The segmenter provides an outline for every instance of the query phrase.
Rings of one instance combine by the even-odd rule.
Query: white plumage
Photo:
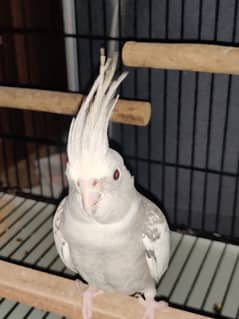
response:
[[[160,209],[136,190],[134,184],[134,180],[125,166],[122,157],[115,151],[109,147],[107,130],[111,114],[118,98],[115,98],[117,88],[125,77],[125,72],[114,81],[113,78],[117,63],[117,55],[105,62],[105,57],[101,55],[100,73],[82,106],[76,118],[72,120],[68,141],[67,151],[68,155],[67,174],[69,185],[69,194],[60,204],[55,215],[53,224],[55,241],[58,253],[65,265],[73,271],[78,272],[89,284],[97,289],[108,291],[117,291],[129,294],[140,292],[144,294],[149,308],[156,293],[156,284],[167,268],[169,257],[169,230],[167,222]],[[152,318],[154,312],[146,311],[145,318]],[[82,310],[84,317],[89,318],[91,312]]]

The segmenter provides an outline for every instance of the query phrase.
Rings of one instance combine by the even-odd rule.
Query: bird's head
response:
[[[72,195],[79,200],[81,207],[79,211],[83,213],[84,217],[91,218],[99,222],[107,223],[116,221],[124,216],[126,210],[122,209],[120,212],[117,208],[128,204],[127,199],[130,193],[134,191],[133,183],[133,179],[125,166],[122,158],[119,153],[109,147],[108,137],[107,133],[110,118],[119,96],[115,97],[117,88],[126,76],[128,74],[124,73],[115,80],[113,79],[117,63],[117,54],[105,61],[105,56],[101,54],[100,72],[89,93],[82,105],[76,117],[72,121],[68,138],[67,148],[68,160],[66,174],[68,179],[70,195]]]

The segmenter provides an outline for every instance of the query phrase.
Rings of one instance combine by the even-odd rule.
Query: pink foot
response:
[[[145,308],[145,310],[144,314],[143,319],[154,319],[155,317],[155,310],[161,308],[166,308],[168,307],[168,303],[163,301],[157,302],[154,300],[149,298],[145,300],[141,297],[140,296],[139,301]]]
[[[82,313],[83,319],[91,319],[92,317],[92,301],[94,297],[98,295],[103,293],[104,292],[95,288],[96,287],[89,286],[83,294],[82,297],[83,302],[82,303]]]

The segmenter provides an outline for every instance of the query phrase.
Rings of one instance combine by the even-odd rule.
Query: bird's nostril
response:
[[[97,180],[95,179],[93,179],[92,184],[94,186],[98,185],[97,184]]]

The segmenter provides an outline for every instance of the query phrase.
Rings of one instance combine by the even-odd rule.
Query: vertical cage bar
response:
[[[27,81],[28,79],[29,85],[32,81],[32,77],[30,65],[30,61],[29,46],[29,35],[25,34],[24,35],[24,42],[25,52],[28,63],[26,63],[27,77]],[[26,8],[25,3],[26,2],[22,1],[21,9],[23,18],[23,23],[25,28],[27,28]]]
[[[225,159],[226,151],[227,135],[229,122],[229,118],[231,102],[231,94],[232,80],[232,76],[231,73],[228,77],[228,82],[226,102],[226,111],[223,130],[223,134],[222,151],[220,165],[220,172],[223,172],[224,168]],[[218,231],[220,219],[221,208],[222,190],[223,180],[223,176],[221,173],[219,176],[219,186],[217,196],[218,199],[217,202],[216,214],[215,229],[216,234]],[[238,12],[238,1],[234,1],[234,9],[233,26],[232,37],[231,41],[235,43],[237,26]]]
[[[25,156],[27,172],[28,184],[30,189],[30,193],[32,190],[32,182],[30,165],[29,154],[30,147],[29,147],[28,143],[25,143]],[[27,61],[30,61],[29,46],[28,36],[26,35],[24,35],[24,44],[26,57]],[[22,14],[24,27],[27,27],[26,8],[25,3],[23,0],[21,7],[21,10]],[[32,76],[31,75],[30,62],[26,64],[27,78],[27,82],[31,83]],[[23,116],[26,116],[26,112],[24,110]]]
[[[4,187],[7,186],[7,188],[10,184],[8,168],[7,163],[7,154],[5,144],[5,138],[3,138],[1,139],[2,149],[2,153],[3,165],[4,175],[5,183]]]
[[[2,48],[0,51],[0,59],[1,63],[0,63],[2,70],[2,79],[3,83],[6,82],[7,82],[6,66],[4,57],[4,51]],[[5,36],[2,36],[1,34],[2,39],[2,43],[5,39]]]
[[[122,42],[122,4],[121,0],[117,0],[119,1],[118,20],[119,40],[119,47],[121,50]],[[124,145],[124,127],[121,123],[120,125],[120,133],[121,139],[120,137],[121,143],[122,148]],[[120,59],[120,63],[119,68],[120,72],[122,72],[122,62]],[[122,95],[122,86],[120,86],[119,91],[120,91],[120,95]]]
[[[66,62],[67,80],[67,86],[69,91],[75,92],[79,91],[79,80],[78,73],[80,68],[79,63],[80,62],[79,58],[78,39],[76,29],[77,31],[76,22],[77,8],[75,5],[75,1],[71,0],[67,1],[61,0],[62,6],[62,10],[64,30],[63,36],[64,38]],[[54,10],[54,6],[53,7]]]
[[[75,16],[74,14],[75,20],[75,26],[76,40],[75,38],[76,44],[76,49],[77,63],[78,69],[77,67],[78,79],[78,89],[81,88],[82,88],[81,81],[81,74],[80,70],[81,66],[80,59],[80,43],[78,35],[79,35],[78,14],[77,0],[75,0],[74,3],[74,10]]]
[[[90,59],[91,74],[91,78],[93,76],[94,72],[93,54],[93,49],[92,26],[92,5],[91,1],[93,0],[89,0],[87,1],[88,5],[88,25],[89,35],[89,39]]]
[[[7,156],[6,145],[6,139],[4,138],[2,138],[2,150],[3,166],[4,170],[5,180],[6,185],[3,185],[9,187],[10,185],[10,178],[8,168],[9,162],[8,164],[9,156]],[[6,77],[6,69],[4,61],[4,49],[0,50],[0,63],[2,70],[2,76],[3,82],[7,80]],[[2,35],[2,42],[4,38]],[[8,142],[9,144],[9,141]]]
[[[28,182],[28,186],[30,193],[32,190],[32,185],[31,170],[30,166],[29,153],[29,148],[28,150],[29,143],[25,142],[24,144],[26,145],[24,145],[25,153],[26,169],[26,170]]]
[[[50,150],[48,145],[46,145],[47,159],[48,166],[49,176],[49,185],[50,193],[50,197],[54,197],[54,193],[53,178],[52,173],[51,162],[50,157],[51,155]]]
[[[151,191],[151,183],[152,185],[151,178],[151,168],[152,164],[150,162],[152,153],[151,150],[151,128],[152,130],[151,120],[147,128],[148,140],[147,138],[148,147],[147,151],[148,155],[148,164],[147,168],[148,172],[147,171],[148,179],[148,190]],[[149,3],[149,20],[148,31],[148,35],[151,40],[152,36],[152,32],[153,28],[152,27],[152,12],[153,8],[152,4],[152,0],[150,0]],[[148,100],[151,101],[152,94],[151,93],[152,86],[151,84],[152,72],[150,67],[148,70]]]
[[[224,121],[223,134],[222,151],[220,165],[220,171],[222,172],[224,168],[225,157],[226,151],[226,145],[228,126],[229,114],[230,110],[231,98],[231,91],[232,77],[233,76],[229,75],[227,85],[226,109],[225,119]],[[214,232],[218,233],[220,219],[221,207],[222,193],[223,177],[224,177],[221,173],[219,176],[219,185],[217,195],[217,196],[216,216],[215,221]]]
[[[17,158],[17,151],[16,153],[17,147],[16,141],[13,137],[13,139],[9,140],[10,145],[11,143],[12,149],[13,159],[14,169],[16,181],[16,188],[19,189],[20,189],[20,181],[18,165]],[[8,113],[9,126],[12,133],[13,132],[15,131],[15,130],[13,122],[14,119],[12,111],[11,113]]]
[[[215,77],[215,73],[211,75],[209,102],[209,114],[208,121],[207,134],[206,155],[206,159],[205,168],[208,169],[209,163],[210,149],[211,139],[212,119],[214,96]],[[207,197],[208,183],[208,174],[209,173],[205,172],[204,182],[203,189],[203,202],[202,219],[201,226],[202,230],[205,230],[206,214]],[[214,34],[214,41],[218,40],[217,39],[218,31],[219,9],[220,5],[220,0],[217,0],[216,3],[215,13]]]
[[[106,36],[107,30],[107,21],[106,6],[106,0],[102,0],[103,16],[102,23],[103,21],[103,33],[104,43],[104,47],[106,51],[106,53],[107,57],[109,53],[107,49],[108,49],[108,47],[106,38],[107,34]]]
[[[138,173],[138,146],[139,142],[138,137],[138,130],[137,126],[134,126],[134,139],[135,151],[134,155],[135,169],[135,175],[137,179]],[[134,38],[137,39],[138,30],[137,29],[137,15],[138,11],[137,0],[134,0]],[[134,71],[134,96],[137,100],[138,96],[138,71],[136,68]]]
[[[198,102],[198,98],[199,90],[198,92],[199,80],[199,74],[197,71],[195,74],[195,82],[194,95],[193,116],[193,125],[192,138],[191,151],[190,166],[193,168],[190,170],[189,185],[190,183],[189,192],[189,199],[188,214],[187,225],[188,227],[192,227],[192,214],[193,196],[194,174],[195,157],[196,143],[196,132],[197,124]],[[202,18],[203,0],[199,0],[199,11],[198,28],[197,33],[198,31],[198,40],[202,39],[201,38],[202,26]]]
[[[162,155],[162,174],[161,187],[162,195],[161,199],[164,206],[165,204],[165,191],[166,179],[166,175],[165,171],[166,167],[165,162],[166,164],[166,144],[167,124],[167,98],[168,92],[167,88],[168,80],[168,74],[167,70],[164,70],[164,78],[163,83],[164,83],[163,104],[163,128],[162,132],[163,136]],[[169,16],[170,4],[170,0],[166,0],[165,25],[165,40],[168,40],[169,30]]]
[[[36,138],[35,146],[36,157],[37,167],[39,179],[40,191],[40,195],[43,196],[43,192],[42,177],[42,172],[41,170],[40,159],[39,144]],[[37,137],[37,132],[36,125],[35,114],[36,113],[32,112],[32,117],[33,133],[35,137]]]
[[[237,237],[236,236],[235,232],[236,230],[236,219],[238,216],[237,212],[238,206],[238,200],[239,182],[239,157],[238,155],[237,168],[237,176],[235,180],[235,186],[233,202],[233,210],[231,224],[230,230],[230,234],[231,238]],[[239,234],[236,235],[239,237]]]
[[[63,161],[61,149],[58,149],[60,162],[60,171],[61,185],[63,191],[65,187],[64,178],[64,172]]]
[[[51,154],[49,145],[47,144],[45,145],[47,160],[49,176],[49,184],[50,196],[53,197],[54,197],[53,181],[52,170],[50,158]],[[49,136],[48,122],[48,118],[46,114],[44,112],[44,123],[46,135]]]
[[[31,84],[32,82],[32,77],[30,65],[29,42],[29,35],[25,33],[24,38],[24,44],[26,56],[27,61],[29,61],[29,63],[26,63],[27,71],[27,75],[28,83]],[[41,195],[43,195],[42,183],[41,174],[40,162],[39,157],[39,145],[36,140],[34,144],[34,148],[36,153],[37,167],[39,175],[40,191]],[[24,27],[26,28],[27,26],[26,9],[24,1],[22,3],[22,12]],[[34,112],[32,112],[31,117],[33,133],[36,139],[37,134],[36,127],[36,123],[34,115],[33,116]],[[29,160],[27,155],[26,157],[27,159],[27,166],[29,177],[30,175]],[[30,180],[30,184],[33,184],[31,182]],[[32,185],[31,186],[31,191],[32,189]],[[27,149],[26,152],[28,152]]]
[[[176,158],[175,177],[175,181],[174,202],[174,223],[177,224],[178,222],[178,190],[180,186],[179,183],[179,170],[180,152],[180,148],[181,128],[180,130],[181,122],[181,118],[182,98],[182,90],[183,76],[183,72],[179,70],[179,74],[178,95],[178,102],[177,121],[176,128],[177,132],[176,143]],[[181,3],[181,18],[180,35],[180,39],[183,40],[184,36],[184,18],[185,8],[184,1],[182,0]]]

